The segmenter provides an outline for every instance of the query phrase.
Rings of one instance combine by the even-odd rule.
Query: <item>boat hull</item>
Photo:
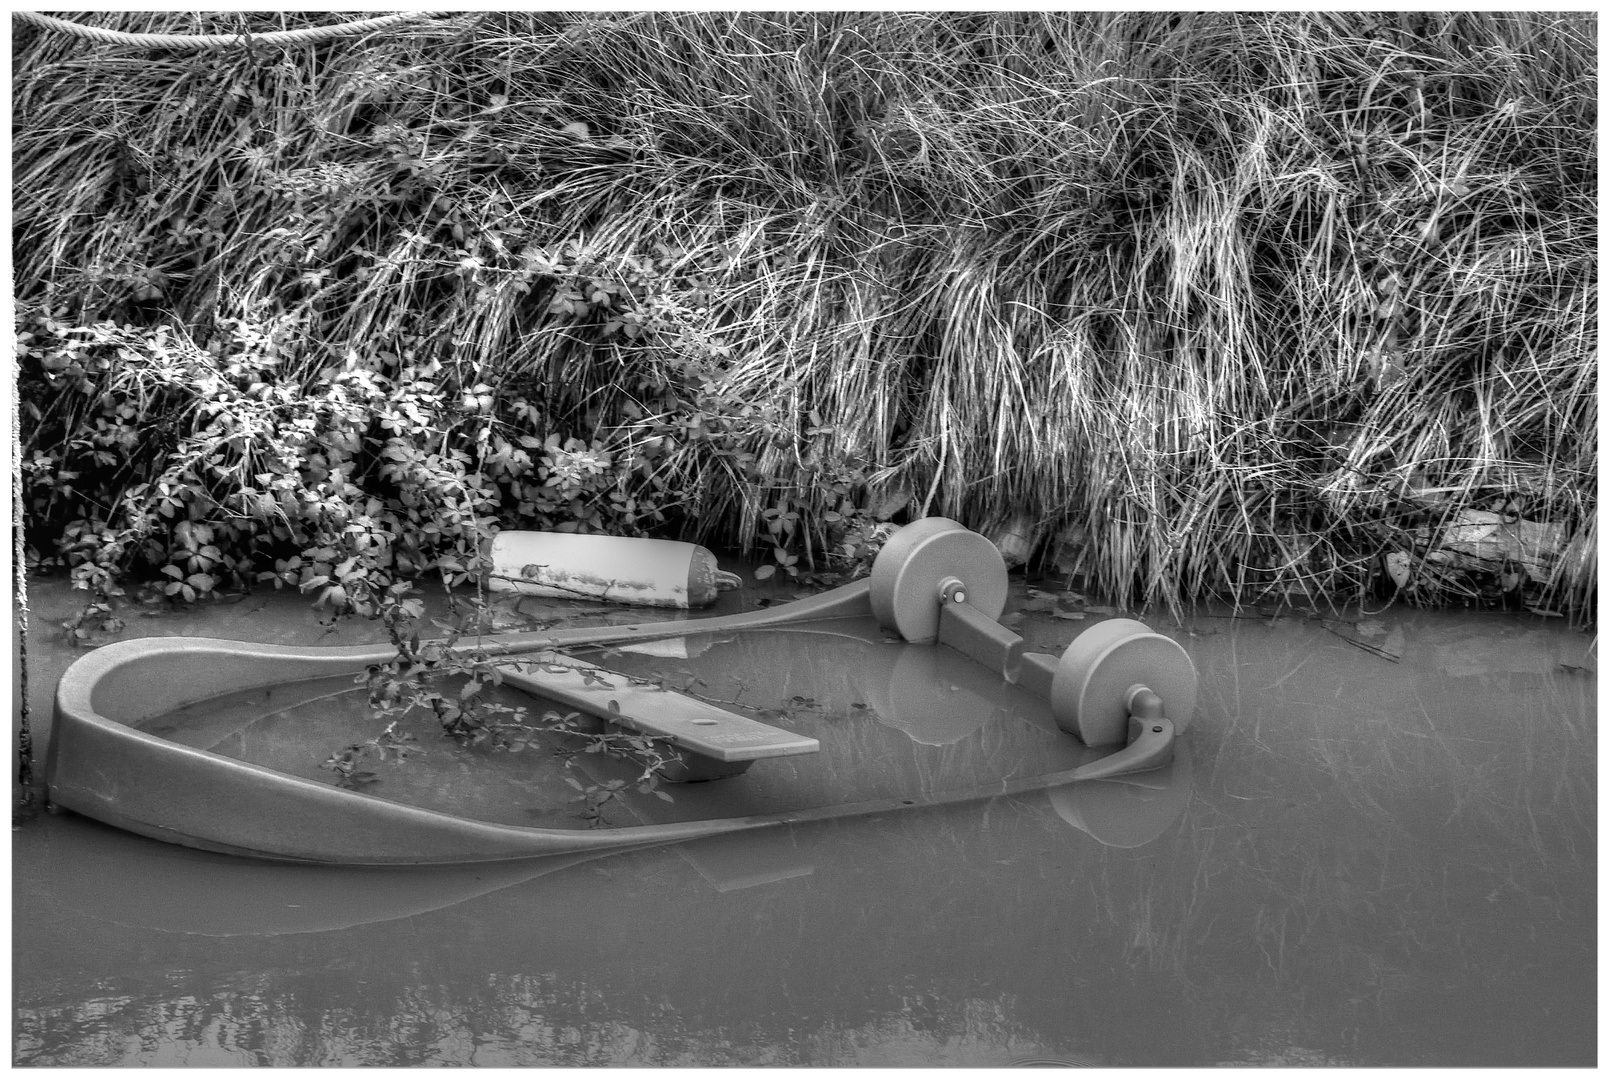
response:
[[[1102,756],[1057,731],[1047,715],[1033,725],[1007,725],[992,780],[969,768],[947,770],[959,786],[923,774],[909,754],[920,751],[933,761],[950,761],[958,740],[990,715],[992,697],[1015,692],[981,668],[939,655],[937,646],[891,646],[866,616],[866,589],[859,584],[794,605],[803,620],[775,611],[660,624],[504,636],[481,646],[497,657],[548,648],[762,627],[795,630],[848,641],[846,657],[881,657],[881,677],[827,657],[799,668],[838,673],[840,694],[870,700],[884,723],[837,721],[832,732],[862,731],[813,772],[793,772],[792,757],[764,764],[777,781],[724,780],[677,797],[674,813],[622,828],[542,827],[486,819],[482,811],[450,812],[459,804],[420,805],[372,794],[214,751],[216,730],[193,745],[163,736],[160,719],[189,709],[207,728],[215,700],[245,691],[361,676],[367,668],[395,658],[391,646],[306,647],[200,638],[148,638],[114,642],[79,658],[62,677],[56,695],[54,732],[45,767],[50,803],[135,833],[194,848],[292,862],[357,865],[421,865],[490,862],[631,849],[787,825],[957,803],[1055,788],[1073,782],[1077,767]],[[949,713],[946,723],[906,732],[879,753],[869,731],[908,727],[912,712],[924,720]],[[726,666],[751,672],[764,654],[791,671],[799,657],[756,645],[756,654]],[[863,619],[855,635],[832,631],[830,619]],[[903,720],[896,702],[881,701],[889,693],[907,705]],[[955,684],[979,679],[970,693]],[[1024,776],[1033,761],[1045,772]]]

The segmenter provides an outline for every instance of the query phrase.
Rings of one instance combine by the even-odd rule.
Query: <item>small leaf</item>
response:
[[[768,564],[758,567],[754,572],[754,578],[757,580],[767,580],[774,576],[776,569],[775,565]]]

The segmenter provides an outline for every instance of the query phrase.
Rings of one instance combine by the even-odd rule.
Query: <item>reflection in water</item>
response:
[[[867,691],[877,718],[905,733],[914,742],[930,746],[943,746],[960,741],[1007,711],[995,702],[1001,698],[997,679],[982,680],[982,669],[969,665],[955,665],[945,649],[935,647],[901,648],[887,677],[867,680]]]
[[[40,1065],[1026,1065],[1053,1060],[1107,1064],[1586,1065],[1595,1058],[1596,682],[1582,637],[1530,620],[1406,613],[1374,618],[1400,638],[1398,663],[1349,644],[1313,621],[1198,619],[1177,632],[1202,672],[1201,704],[1170,774],[556,864],[404,870],[274,867],[161,845],[64,814],[15,833],[15,1060]],[[836,669],[807,672],[756,635],[632,662],[724,671],[791,700],[803,721],[848,733],[849,748],[904,784],[978,766],[1004,768],[1037,724],[1002,695],[984,699],[1007,710],[948,742],[924,742],[885,716],[896,708]]]
[[[1046,792],[1050,803],[1062,819],[1109,847],[1138,848],[1158,838],[1183,812],[1190,796],[1192,775],[1189,740],[1181,739],[1176,746],[1174,760],[1163,768],[1129,776],[1067,785]]]
[[[1475,1064],[1590,1060],[1593,1042],[1592,911],[1595,874],[1594,682],[1558,668],[1581,644],[1578,636],[1482,617],[1464,619],[1409,612],[1395,620],[1404,642],[1400,663],[1388,663],[1291,621],[1204,638],[1197,651],[1208,713],[1226,720],[1196,747],[1198,760],[1216,754],[1210,817],[1188,830],[1199,865],[1234,871],[1197,876],[1200,888],[1237,899],[1245,952],[1220,954],[1260,988],[1227,1023],[1240,1032],[1236,1062],[1307,1064],[1325,1043],[1310,1036],[1251,1037],[1282,1012],[1292,1033],[1314,1028],[1288,1005],[1292,987],[1354,1041],[1371,1015],[1390,1015],[1399,1025],[1388,1061]],[[1439,661],[1484,633],[1521,654],[1479,676]],[[1178,933],[1193,934],[1200,920],[1185,920]]]
[[[493,863],[410,867],[294,865],[216,854],[140,838],[75,817],[62,853],[54,853],[43,873],[65,908],[76,914],[122,926],[217,937],[319,933],[424,914],[618,853],[610,850]],[[1134,777],[1068,785],[1044,793],[1059,818],[1105,845],[1133,848],[1156,838],[1180,813],[1189,797],[1190,765],[1184,747],[1174,762],[1164,769]],[[707,837],[675,845],[672,851],[699,872],[707,886],[724,893],[813,874],[823,830],[806,826]]]
[[[87,821],[69,834],[66,850],[43,871],[65,908],[79,915],[122,926],[215,937],[317,933],[423,914],[605,855],[590,853],[497,863],[399,868],[355,867],[286,864],[216,854],[140,838]]]
[[[520,881],[456,882],[465,895],[458,904],[408,915],[384,908],[385,921],[324,932],[299,932],[282,922],[273,936],[160,934],[162,964],[141,963],[149,935],[129,934],[130,923],[176,925],[151,886],[137,891],[152,908],[109,900],[41,914],[28,933],[77,978],[120,983],[121,993],[64,1001],[47,990],[19,1012],[19,1056],[26,1063],[164,1064],[199,1053],[208,1061],[265,1064],[998,1064],[1028,1053],[1077,1050],[1079,1040],[1046,1043],[1019,1002],[1026,985],[1059,993],[1063,965],[1016,938],[1020,884],[1004,867],[1069,870],[1089,844],[1040,804],[1027,798],[986,804],[986,824],[974,812],[895,815],[862,824],[789,829],[769,851],[745,852],[750,837],[723,838],[571,865]],[[57,869],[121,838],[140,856],[179,849],[120,835],[84,820],[65,816],[42,824],[52,848],[18,871],[28,887],[63,896],[68,882]],[[242,861],[180,852],[227,868],[225,875],[188,874],[191,892],[211,892],[219,910],[240,895]],[[982,929],[971,942],[933,951],[934,919],[961,906]],[[409,894],[421,896],[417,871],[385,870]],[[267,898],[301,903],[312,894],[304,885]],[[204,913],[207,933],[227,932],[222,911]],[[810,873],[756,874],[756,861],[772,868],[808,867]],[[980,972],[999,986],[980,997],[972,978]],[[1056,908],[1042,907],[1032,921],[1059,920]],[[900,970],[893,984],[877,973],[892,961]],[[930,958],[912,969],[898,958],[925,954]],[[352,871],[327,870],[356,889]]]
[[[371,1066],[584,1067],[607,1066],[971,1066],[1008,1064],[1001,1055],[1037,1044],[1008,1020],[1013,1004],[1005,999],[974,998],[953,1007],[928,995],[912,995],[876,1019],[852,1027],[832,1019],[798,1036],[739,1022],[710,1035],[682,1028],[672,1013],[644,1008],[641,1026],[626,1020],[593,1021],[602,988],[557,987],[552,976],[491,977],[478,987],[434,985],[423,972],[419,983],[388,1003],[389,1019],[317,996],[236,989],[202,1002],[186,997],[160,1005],[137,1005],[125,999],[102,999],[86,1006],[96,1019],[70,1028],[49,1012],[27,1015],[19,1028],[18,1065],[161,1066]],[[71,1056],[35,1054],[41,1034],[59,1038],[70,1034],[77,1049]],[[321,1010],[313,1026],[301,1022],[313,1007]],[[1053,1061],[1033,1054],[1023,1064],[1049,1064]],[[1087,1064],[1064,1056],[1054,1063]]]

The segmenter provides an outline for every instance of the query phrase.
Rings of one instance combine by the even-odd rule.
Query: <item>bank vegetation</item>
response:
[[[944,513],[1113,600],[1181,606],[1201,597],[1507,601],[1578,614],[1591,608],[1596,569],[1596,29],[1594,16],[1541,13],[459,13],[311,46],[237,45],[195,53],[104,44],[14,24],[14,248],[28,538],[35,560],[65,564],[97,594],[151,579],[181,601],[271,579],[362,610],[395,581],[431,572],[462,579],[491,528],[526,527],[674,536],[760,551],[785,572],[856,572],[895,522]],[[94,12],[75,18],[121,31],[263,32],[340,21],[340,15]]]

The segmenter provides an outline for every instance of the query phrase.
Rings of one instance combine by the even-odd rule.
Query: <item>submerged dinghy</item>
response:
[[[497,779],[450,760],[436,767],[472,776],[452,795],[444,778],[421,771],[417,799],[338,787],[311,768],[342,723],[367,721],[352,678],[395,657],[390,646],[299,647],[192,638],[147,638],[113,643],[77,660],[61,678],[46,773],[50,802],[128,830],[192,847],[291,861],[376,865],[466,863],[640,847],[790,824],[968,801],[1140,773],[1166,766],[1195,706],[1196,672],[1180,645],[1132,620],[1110,619],[1087,630],[1058,658],[1023,651],[1023,639],[997,622],[1006,599],[1006,567],[991,543],[947,518],[928,518],[904,527],[885,544],[868,579],[776,608],[700,619],[500,635],[475,646],[500,660],[505,694],[524,695],[669,740],[678,757],[666,779],[714,782],[679,785],[669,809],[654,800],[625,828],[576,828],[552,813],[540,822],[539,755],[499,755]],[[597,667],[558,650],[758,630],[798,632],[836,641],[837,653],[770,682],[831,670],[843,700],[871,698],[902,673],[936,668],[908,662],[912,649],[950,653],[946,687],[968,682],[967,708],[1005,700],[1015,720],[936,740],[930,760],[891,749],[922,725],[920,716],[882,725],[858,699],[831,717],[796,715],[785,727],[751,715],[755,707],[721,705]],[[498,783],[538,809],[507,811],[497,803]],[[972,761],[954,748],[977,745]]]

